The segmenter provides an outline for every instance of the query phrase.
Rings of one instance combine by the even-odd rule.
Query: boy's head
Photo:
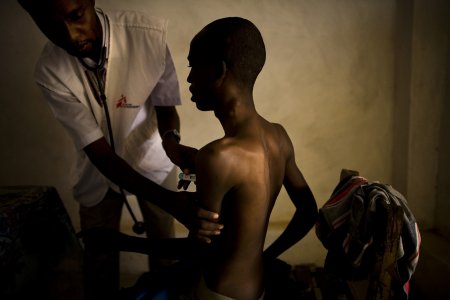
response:
[[[95,0],[18,0],[19,4],[28,12],[44,35],[55,44],[67,51],[71,55],[79,57],[90,57],[94,58],[101,48],[101,27],[96,16],[95,7]]]
[[[265,62],[266,55],[264,42],[260,32],[254,24],[248,20],[237,17],[229,17],[214,21],[202,29],[192,40],[188,59],[192,62],[196,60],[208,60],[211,62],[224,62],[226,66],[243,86],[252,88],[257,77],[262,69]]]

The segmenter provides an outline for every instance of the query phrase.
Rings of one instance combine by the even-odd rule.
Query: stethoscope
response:
[[[110,146],[114,152],[116,152],[112,129],[111,120],[107,103],[107,98],[105,92],[104,76],[105,72],[106,54],[107,49],[104,45],[101,50],[100,59],[98,63],[91,65],[87,64],[84,60],[80,58],[78,59],[85,69],[85,74],[92,92],[98,104],[103,108],[107,125],[108,134]],[[124,190],[119,186],[120,193],[123,199],[127,209],[133,220],[134,224],[132,228],[133,232],[137,234],[143,234],[145,231],[145,223],[137,220],[137,219],[126,197]],[[105,28],[107,25],[107,20],[105,14],[99,8],[98,10],[103,17]]]

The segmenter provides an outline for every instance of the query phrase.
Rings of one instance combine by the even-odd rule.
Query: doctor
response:
[[[167,22],[161,19],[149,17],[141,13],[127,11],[107,13],[95,8],[95,0],[18,0],[22,7],[28,12],[44,35],[49,39],[36,65],[35,78],[57,120],[63,125],[73,140],[77,155],[72,174],[74,198],[80,203],[80,221],[82,230],[94,227],[104,227],[119,230],[120,218],[124,200],[121,188],[137,196],[144,216],[148,238],[167,238],[173,236],[173,218],[161,209],[166,210],[191,229],[202,227],[205,240],[209,235],[218,234],[219,225],[215,223],[217,215],[194,206],[193,194],[182,192],[172,192],[159,186],[167,187],[166,179],[174,166],[172,161],[183,168],[183,155],[194,156],[196,151],[180,145],[180,122],[175,106],[181,104],[177,77],[172,59],[166,42]],[[86,248],[86,299],[111,299],[119,288],[119,256],[117,252],[97,254]]]

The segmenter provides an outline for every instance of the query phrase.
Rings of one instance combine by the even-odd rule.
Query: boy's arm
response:
[[[289,149],[290,154],[288,157],[283,184],[291,200],[295,206],[296,210],[290,222],[284,231],[264,252],[264,257],[269,259],[277,257],[293,245],[302,239],[310,230],[314,225],[318,216],[317,205],[313,195],[308,185],[301,172],[297,166],[295,160],[295,156],[292,144],[290,142]]]
[[[198,203],[199,207],[209,211],[214,211],[221,214],[222,202],[225,195],[233,185],[231,178],[233,177],[229,175],[230,170],[229,155],[226,155],[224,149],[215,143],[206,146],[199,150],[196,160],[196,168],[197,172],[196,177],[196,184]],[[199,238],[209,243],[212,241],[208,238],[203,238],[196,233],[198,239]],[[222,229],[222,224],[219,229]]]

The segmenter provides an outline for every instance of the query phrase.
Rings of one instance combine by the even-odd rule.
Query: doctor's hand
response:
[[[197,222],[198,226],[194,228],[195,229],[190,231],[189,236],[194,237],[199,240],[206,243],[211,243],[211,237],[214,236],[220,235],[221,231],[224,225],[219,223],[219,214],[206,210],[202,208],[198,207],[197,212],[197,218],[198,218]]]
[[[208,211],[198,206],[197,202],[195,201],[196,193],[190,192],[179,192],[175,194],[178,196],[177,203],[177,209],[179,213],[176,217],[189,231],[189,236],[193,237],[203,242],[208,243],[212,242],[210,237],[220,235],[223,225],[219,223],[219,213]]]

